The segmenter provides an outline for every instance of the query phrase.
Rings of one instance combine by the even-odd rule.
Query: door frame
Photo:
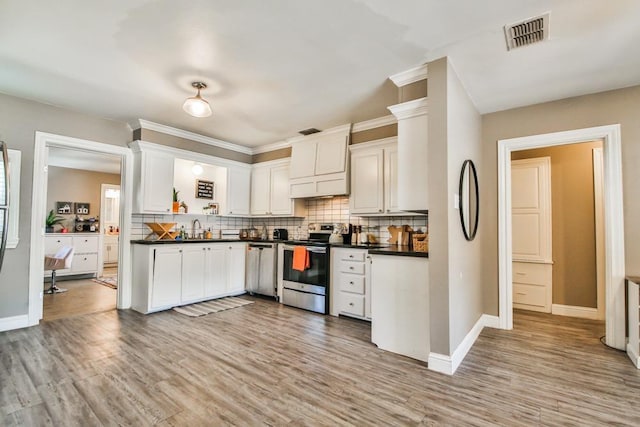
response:
[[[603,141],[603,161],[604,212],[607,219],[604,225],[605,239],[605,306],[606,344],[622,350],[626,347],[625,326],[625,290],[624,286],[625,270],[624,240],[623,190],[621,148],[621,124],[603,126],[499,140],[497,145],[498,149],[498,236],[499,328],[506,329],[513,329],[512,249],[511,198],[511,151],[571,144],[597,140]]]
[[[104,265],[104,240],[106,225],[104,221],[106,209],[105,208],[105,194],[106,190],[111,189],[116,189],[120,191],[120,184],[112,184],[102,183],[100,189],[101,187],[100,206],[100,218],[101,220],[99,224],[102,231],[99,235],[99,242],[98,273],[98,277],[101,277],[103,275]],[[119,212],[121,209],[119,204],[119,206]]]
[[[132,291],[130,274],[124,274],[131,271],[130,249],[131,229],[133,182],[133,154],[129,148],[125,147],[37,131],[35,135],[32,202],[30,250],[28,318],[28,326],[37,325],[42,317],[43,307],[44,247],[45,229],[43,220],[46,216],[47,172],[48,148],[52,147],[76,150],[101,154],[118,155],[121,159],[121,189],[119,259],[117,301],[117,308],[124,309],[131,307],[131,295]]]

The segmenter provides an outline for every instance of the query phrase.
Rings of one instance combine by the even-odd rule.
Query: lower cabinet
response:
[[[371,259],[372,295],[372,318],[371,341],[382,349],[414,358],[423,361],[428,361],[430,349],[429,290],[428,275],[428,260],[424,258],[387,255],[370,255]]]
[[[99,236],[95,233],[88,234],[88,233],[54,233],[45,235],[45,254],[50,255],[55,253],[64,246],[71,246],[75,249],[70,269],[63,269],[55,271],[58,276],[80,274],[97,274],[98,268]],[[50,276],[51,271],[45,271],[45,277]]]
[[[335,316],[343,315],[371,321],[371,313],[370,264],[367,257],[367,250],[363,249],[339,248],[332,248],[331,257],[331,286],[330,295],[331,299],[330,314]]]
[[[244,293],[245,243],[214,243],[210,244],[190,243],[182,244],[176,243],[159,245],[133,245],[133,281],[134,285],[132,303],[132,308],[142,313],[148,313],[168,309],[175,306],[216,298]]]
[[[513,295],[513,308],[551,313],[552,309],[552,264],[521,262],[512,262],[512,269]]]
[[[118,256],[119,244],[118,246],[119,237],[116,235],[104,235],[103,248],[103,264],[116,264],[118,261]]]

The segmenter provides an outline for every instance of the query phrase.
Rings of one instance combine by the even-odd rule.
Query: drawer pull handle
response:
[[[527,273],[517,272],[516,271],[516,275],[525,276],[526,274]]]
[[[350,268],[349,266],[350,270],[351,270],[355,269],[354,268],[352,265]]]
[[[349,255],[349,258],[353,258],[353,255]]]
[[[352,285],[354,285],[354,282],[352,281],[348,282]]]
[[[527,293],[523,292],[518,292],[517,295],[527,295]]]
[[[348,304],[351,306],[354,306],[354,303],[352,302]]]

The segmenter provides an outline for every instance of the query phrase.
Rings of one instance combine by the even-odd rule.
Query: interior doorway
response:
[[[606,342],[609,346],[623,350],[625,345],[624,248],[620,125],[605,126],[517,138],[498,141],[498,151],[499,245],[499,322],[501,329],[513,329],[513,291],[512,278],[513,273],[512,260],[511,155],[513,151],[580,143],[586,141],[602,141],[603,174],[603,203],[606,220],[603,225],[605,238],[604,246],[605,316]]]
[[[84,159],[99,159],[102,165],[108,160],[117,165],[120,189],[118,203],[119,237],[117,246],[118,258],[116,300],[116,308],[129,308],[131,303],[131,293],[130,276],[123,273],[130,269],[130,249],[127,243],[130,239],[130,223],[132,200],[132,154],[128,148],[63,136],[36,132],[34,155],[34,172],[32,201],[29,302],[29,325],[38,324],[43,317],[44,290],[43,285],[44,263],[47,241],[44,219],[55,205],[54,215],[58,212],[57,201],[66,202],[61,204],[62,212],[73,212],[66,222],[67,233],[52,234],[57,238],[65,238],[63,243],[73,245],[74,252],[86,254],[77,260],[80,264],[74,272],[72,267],[68,273],[83,272],[89,273],[89,277],[83,278],[91,280],[97,278],[102,262],[102,248],[96,249],[89,245],[93,233],[97,230],[96,237],[100,235],[102,230],[99,221],[101,193],[100,184],[96,190],[96,212],[86,200],[48,200],[48,173],[51,160],[54,164],[56,151],[63,150],[65,161]],[[74,237],[82,235],[68,232],[71,225],[75,230],[84,232],[86,237],[82,242],[75,242]],[[69,182],[61,182],[60,186],[71,186]],[[113,293],[114,289],[103,289]],[[80,209],[75,209],[77,201]],[[72,266],[77,261],[73,259]]]

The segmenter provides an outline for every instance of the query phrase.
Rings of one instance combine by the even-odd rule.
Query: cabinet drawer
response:
[[[46,236],[45,241],[45,254],[50,255],[55,254],[58,250],[64,246],[73,246],[73,240],[72,236]]]
[[[546,287],[542,286],[514,283],[513,288],[513,302],[516,304],[521,304],[541,307],[545,307],[546,295]]]
[[[359,294],[364,294],[365,288],[365,277],[360,275],[356,275],[347,273],[340,274],[339,290],[342,291]]]
[[[541,285],[551,283],[552,268],[552,264],[525,263],[518,262],[513,262],[512,279],[514,283]]]
[[[357,274],[364,274],[365,272],[365,263],[363,262],[357,262],[341,261],[340,264],[340,272],[343,272]]]
[[[341,257],[340,259],[344,261],[355,261],[364,262],[365,260],[366,252],[364,251],[344,251],[346,252],[342,252]]]
[[[75,254],[88,253],[98,253],[98,236],[73,236],[73,242],[74,250]]]
[[[349,314],[361,317],[365,316],[364,315],[364,296],[345,292],[340,292],[340,309],[341,313]]]
[[[97,264],[98,266],[97,257],[97,253],[91,254],[75,254],[72,260],[71,273],[93,272],[97,271]]]

